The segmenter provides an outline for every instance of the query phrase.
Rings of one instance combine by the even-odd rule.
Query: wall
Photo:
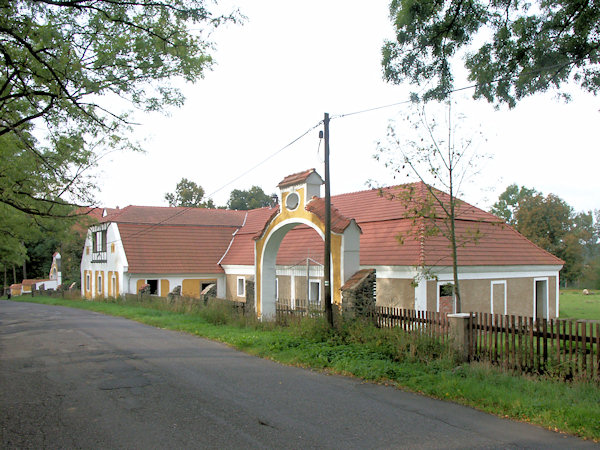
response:
[[[377,306],[395,307],[400,308],[414,309],[415,301],[415,290],[412,284],[413,279],[401,279],[377,278],[376,283]]]
[[[535,277],[516,277],[512,274],[507,273],[505,277],[478,279],[461,279],[460,284],[462,307],[462,312],[491,312],[492,288],[492,282],[506,282],[506,306],[507,314],[534,317],[534,279],[539,278],[548,279],[548,318],[557,318],[556,303],[556,286],[557,276]],[[427,310],[438,311],[438,292],[439,284],[447,281],[427,280]],[[494,313],[504,313],[494,309]]]

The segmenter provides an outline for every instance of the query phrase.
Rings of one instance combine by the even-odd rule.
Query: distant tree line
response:
[[[554,194],[544,195],[537,190],[512,184],[499,196],[498,201],[493,205],[491,212],[501,218],[534,243],[565,261],[560,277],[562,286],[579,286],[600,289],[600,210],[577,212],[563,200]]]

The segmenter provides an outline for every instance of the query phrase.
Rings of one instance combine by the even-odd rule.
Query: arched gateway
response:
[[[276,259],[280,244],[288,231],[299,225],[311,226],[324,240],[325,232],[325,202],[320,196],[320,187],[324,182],[314,169],[285,177],[279,184],[280,194],[280,207],[266,223],[262,233],[255,237],[256,299],[257,315],[264,319],[274,318],[275,314],[276,288]],[[341,304],[341,287],[346,280],[359,270],[360,228],[353,219],[345,218],[332,206],[331,217],[331,297],[334,304]]]

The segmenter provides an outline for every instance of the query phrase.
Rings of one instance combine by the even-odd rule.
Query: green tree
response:
[[[385,79],[396,84],[408,81],[419,86],[430,86],[423,95],[424,99],[444,99],[454,87],[453,60],[463,52],[469,80],[475,82],[474,98],[484,98],[493,103],[505,103],[512,107],[523,97],[553,88],[559,89],[562,84],[571,80],[579,84],[581,88],[595,94],[600,90],[600,44],[598,38],[600,31],[600,7],[597,3],[576,0],[534,1],[499,1],[495,2],[451,0],[392,0],[390,4],[390,17],[396,32],[396,39],[385,43],[382,50],[382,61]]]
[[[521,201],[515,213],[516,223],[516,229],[535,244],[566,261],[560,275],[565,284],[572,283],[581,277],[583,266],[583,246],[581,240],[581,233],[575,224],[575,214],[572,207],[555,195],[550,194],[545,197],[540,194],[536,194]]]
[[[490,212],[503,219],[507,223],[513,226],[517,225],[516,224],[515,212],[518,208],[521,202],[534,196],[535,195],[540,194],[534,189],[530,189],[523,186],[519,187],[515,184],[511,184],[506,189],[499,197],[498,201],[493,205]]]
[[[176,186],[175,192],[165,194],[165,199],[168,203],[170,207],[185,207],[208,208],[215,208],[214,202],[210,198],[203,202],[205,191],[201,186],[183,177],[180,182]]]
[[[274,203],[272,197],[268,195],[258,186],[253,186],[248,190],[241,190],[235,189],[230,193],[230,197],[227,204],[227,209],[242,210],[247,210],[270,206]]]
[[[32,220],[31,227],[38,227],[37,218],[72,216],[71,203],[92,204],[95,186],[87,171],[107,152],[138,146],[127,137],[132,125],[131,110],[160,111],[183,103],[181,92],[173,86],[174,79],[196,82],[212,64],[210,43],[204,35],[225,21],[236,21],[239,15],[213,15],[202,0],[186,0],[130,2],[85,0],[59,1],[41,0],[0,1],[0,201],[6,208],[0,216],[0,229],[12,229],[12,234],[3,237],[13,251],[3,253],[16,264],[22,254],[18,233],[11,227],[11,223],[24,223]]]

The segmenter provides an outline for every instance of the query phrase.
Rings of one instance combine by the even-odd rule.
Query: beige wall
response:
[[[414,288],[412,285],[412,280],[406,279],[397,279],[377,278],[376,286],[377,304],[379,306],[395,307],[400,308],[414,309],[415,297],[414,292]]]
[[[461,280],[460,285],[463,312],[491,312],[491,307],[492,281],[506,281],[507,315],[533,316],[534,277],[528,277],[523,278],[501,278],[477,280]],[[548,277],[548,306],[549,318],[556,318],[556,277]],[[427,283],[427,310],[437,311],[437,298],[438,282],[430,279]],[[502,287],[498,285],[499,290],[495,293],[499,297]],[[504,311],[493,311],[498,314]],[[498,301],[497,305],[503,304]]]
[[[226,275],[226,298],[233,301],[245,301],[245,296],[243,297],[237,296],[237,279],[240,275],[232,274],[234,275]],[[244,276],[245,279],[252,278],[249,276]]]
[[[278,284],[278,298],[287,300],[291,299],[291,276],[284,275],[280,276],[277,276]]]
[[[494,313],[504,313],[504,289],[506,289],[506,296],[507,314],[511,315],[532,316],[533,312],[534,280],[533,276],[523,278],[500,278],[476,280],[461,280],[460,285],[463,312],[491,312],[491,295],[496,296]],[[395,279],[377,278],[377,305],[382,306],[389,306],[407,308],[414,308],[414,289],[411,284],[412,279]],[[438,291],[438,280],[427,280],[427,311],[437,311]],[[548,277],[548,318],[556,318],[556,277]],[[492,281],[497,282],[502,281],[507,284],[495,285],[494,294],[492,294]]]

